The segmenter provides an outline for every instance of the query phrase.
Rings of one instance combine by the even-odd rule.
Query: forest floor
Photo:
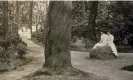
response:
[[[133,72],[132,72],[121,70],[121,68],[125,66],[132,65],[133,63],[133,54],[129,53],[128,54],[126,53],[122,53],[118,55],[118,59],[112,60],[99,60],[91,59],[87,58],[89,57],[89,52],[72,51],[71,52],[72,65],[76,68],[80,69],[86,72],[93,73],[99,76],[106,76],[113,80],[133,80]],[[27,38],[23,38],[24,41],[28,44],[29,54],[26,56],[34,57],[34,60],[31,62],[25,65],[20,67],[17,69],[13,71],[6,72],[0,75],[0,80],[16,80],[21,78],[22,77],[32,73],[41,68],[44,63],[44,49],[43,47],[36,44],[29,39]],[[53,77],[54,79],[49,79],[51,80],[55,80],[55,78]],[[46,80],[48,80],[47,78]],[[60,80],[62,80],[61,78]]]
[[[120,69],[127,65],[132,65],[133,63],[133,54],[131,53],[122,53],[118,55],[118,59],[110,60],[102,60],[90,59],[88,58],[89,54],[86,54],[89,52],[84,52],[84,53],[77,51],[79,52],[73,51],[72,50],[73,55],[72,53],[72,60],[73,66],[82,70],[85,71],[96,74],[97,75],[101,76],[105,76],[109,77],[113,80],[133,80],[133,72],[125,71]]]

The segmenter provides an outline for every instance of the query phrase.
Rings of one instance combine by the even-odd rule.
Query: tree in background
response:
[[[73,2],[73,11],[72,22],[73,20],[72,25],[72,36],[76,33],[77,36],[84,37],[90,39],[95,39],[96,35],[95,37],[96,34],[95,31],[96,23],[96,19],[98,12],[98,1],[91,1],[93,2],[84,1],[80,2],[82,1],[75,1],[77,2]],[[78,35],[79,34],[81,35]]]
[[[47,5],[46,1],[41,1],[37,2],[34,2],[33,11],[33,22],[35,23],[36,31],[37,35],[39,35],[39,32],[42,31],[43,31],[44,21],[46,19],[45,15],[46,17],[46,5]]]
[[[33,1],[30,2],[29,13],[29,27],[31,31],[31,36],[32,34],[32,19],[33,7]]]
[[[92,1],[91,4],[90,9],[90,13],[88,19],[88,32],[89,36],[88,34],[89,39],[91,39],[95,40],[96,36],[95,30],[96,22],[95,23],[98,12],[98,1]]]
[[[72,4],[73,8],[72,9],[72,21],[71,25],[72,29],[72,38],[75,36],[82,37],[82,36],[86,37],[85,33],[84,35],[87,25],[87,19],[86,8],[86,4],[85,6],[86,2],[84,1],[73,1]]]
[[[86,42],[89,42],[84,44],[89,45],[91,44],[87,44],[90,43],[92,43],[91,46],[90,46],[91,48],[94,43],[100,39],[100,30],[103,29],[110,29],[115,38],[115,43],[119,45],[123,45],[123,43],[127,45],[129,41],[133,41],[132,38],[132,12],[133,14],[132,7],[132,2],[128,1],[127,2],[123,1],[122,2],[108,1],[75,1],[73,2],[72,3],[72,24],[71,22],[72,32],[71,30],[72,35],[71,37],[73,41],[77,41],[73,39],[75,39],[75,37],[81,39],[79,38],[84,37]],[[40,31],[37,30],[39,34],[38,33],[37,38],[39,42],[43,42],[43,36],[45,36],[41,33],[40,35]],[[41,16],[43,11],[42,9],[38,10],[37,9],[37,14]],[[45,23],[45,19],[46,20],[43,16],[44,22],[40,19],[39,21],[38,19],[36,23]],[[37,19],[37,16],[35,19],[35,15],[33,15],[33,22]],[[35,9],[33,11],[35,14]],[[34,7],[36,6],[38,5],[34,5]],[[40,3],[39,6],[41,6]],[[38,4],[37,2],[36,4]],[[39,19],[39,16],[38,18]]]
[[[20,24],[19,28],[25,27],[27,31],[28,28],[30,28],[29,25],[29,16],[26,15],[29,15],[29,2],[27,1],[21,1],[23,2],[19,2],[20,6],[20,8],[19,12],[20,12],[19,16],[20,16],[19,20],[20,20],[19,24]]]
[[[8,29],[8,1],[3,1],[2,4],[3,17],[2,24],[3,24],[2,29],[3,34],[2,34],[4,38],[6,36]]]
[[[17,32],[18,32],[18,26],[14,25],[14,23],[17,23],[15,19],[16,19],[16,16],[14,16],[16,13],[14,8],[12,7],[16,7],[15,3],[13,2],[4,1],[0,1],[1,7],[0,6],[1,10],[0,12],[2,17],[2,23],[1,21],[2,25],[0,27],[0,72],[3,72],[14,68],[15,67],[19,67],[15,64],[14,64],[13,60],[16,61],[18,61],[18,59],[16,59],[16,57],[15,53],[17,52],[18,54],[21,58],[24,56],[21,56],[27,53],[26,51],[27,49],[26,47],[26,43],[22,41],[22,40],[19,36]],[[21,62],[20,64],[22,64]]]
[[[19,3],[20,2],[16,1],[16,31],[18,32],[16,32],[18,35],[19,23]]]

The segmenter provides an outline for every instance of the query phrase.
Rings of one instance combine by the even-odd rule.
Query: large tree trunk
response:
[[[29,17],[29,27],[31,31],[31,36],[32,34],[32,15],[33,11],[32,13],[33,9],[33,1],[31,1],[30,4]]]
[[[95,34],[95,22],[98,11],[98,1],[92,1],[91,3],[90,12],[88,20],[88,33],[89,31],[88,35],[89,33],[89,38],[92,39],[94,39],[96,35]]]
[[[2,5],[3,9],[2,7],[3,11],[3,21],[2,23],[3,27],[2,26],[3,33],[4,38],[5,37],[7,33],[8,29],[8,1],[3,1],[3,7]]]
[[[49,7],[49,8],[47,16],[47,23],[46,27],[47,27],[45,31],[47,31],[45,35],[46,35],[45,40],[45,63],[43,67],[46,68],[55,68],[53,69],[59,68],[72,67],[71,63],[70,50],[71,31],[70,23],[71,19],[71,6],[72,6],[71,2],[67,1],[63,2],[64,1],[57,1],[59,2],[54,1],[50,2]]]

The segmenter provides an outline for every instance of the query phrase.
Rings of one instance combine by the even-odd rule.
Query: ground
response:
[[[93,73],[99,76],[106,76],[113,80],[132,80],[133,78],[133,72],[132,72],[121,70],[121,68],[127,65],[131,65],[133,61],[133,54],[129,53],[119,53],[118,58],[119,59],[111,60],[99,60],[91,59],[87,58],[89,57],[89,52],[72,51],[71,52],[72,66],[73,64],[74,68],[76,68],[80,69],[86,72]],[[44,63],[44,48],[34,43],[29,39],[27,38],[23,38],[24,41],[28,44],[29,54],[26,56],[33,56],[35,58],[34,61],[30,62],[30,63],[20,67],[21,68],[16,69],[16,70],[4,73],[0,75],[0,80],[16,80],[21,78],[22,77],[32,73],[41,68]],[[47,77],[49,76],[45,77],[46,79],[47,80],[51,80],[51,79]],[[62,78],[59,79],[62,80]],[[55,78],[54,76],[53,78]]]
[[[133,78],[133,72],[132,72],[121,70],[122,67],[126,65],[130,65],[133,64],[132,61],[133,63],[133,54],[131,53],[121,53],[118,55],[118,59],[110,60],[100,60],[90,59],[86,56],[88,56],[87,54],[88,52],[85,53],[84,51],[84,55],[82,52],[77,52],[73,51],[75,52],[72,51],[73,55],[72,53],[72,58],[73,66],[80,69],[84,71],[90,72],[101,76],[107,76],[113,79],[114,80],[132,80]]]

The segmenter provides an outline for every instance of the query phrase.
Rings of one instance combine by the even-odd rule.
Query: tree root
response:
[[[79,77],[83,78],[82,77],[86,79],[87,80],[92,80],[89,78],[97,78],[95,79],[91,79],[94,80],[109,80],[109,79],[97,76],[91,73],[85,72],[81,70],[70,67],[68,68],[62,68],[56,69],[50,68],[52,69],[46,68],[39,69],[38,71],[37,71],[29,75],[25,76],[21,79],[18,80],[33,80],[30,78],[41,76],[47,76],[45,77],[50,76],[48,77],[52,76],[50,77],[55,76],[61,76],[64,77],[62,76],[67,77],[65,76],[70,77],[76,77],[81,78]],[[79,80],[81,79],[77,79],[75,80]]]

